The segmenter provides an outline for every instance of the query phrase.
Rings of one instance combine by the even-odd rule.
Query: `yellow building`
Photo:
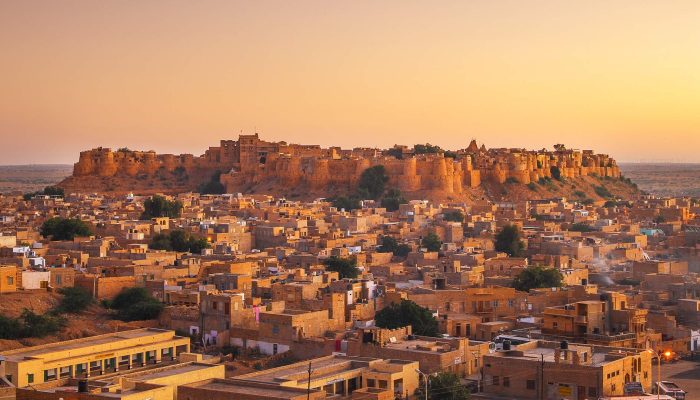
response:
[[[17,267],[15,266],[0,265],[0,293],[16,292],[18,283],[17,280]]]
[[[387,392],[393,395],[407,397],[413,394],[418,387],[419,381],[418,373],[419,363],[415,361],[361,357],[335,356],[327,356],[311,360],[310,389],[325,392],[328,397],[338,396],[340,397],[349,396],[356,390],[364,388],[372,388]],[[236,380],[260,383],[268,383],[288,388],[306,389],[309,381],[309,361],[303,361],[298,363],[253,373],[237,376]]]
[[[0,358],[7,380],[19,388],[61,379],[88,377],[144,366],[148,364],[156,364],[162,361],[177,359],[182,352],[189,352],[190,338],[175,335],[174,331],[149,328],[145,328],[78,339],[9,351],[1,354]]]

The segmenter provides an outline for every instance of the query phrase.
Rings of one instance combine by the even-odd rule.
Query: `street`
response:
[[[671,381],[675,383],[688,393],[686,400],[700,400],[700,360],[692,361],[682,360],[674,363],[661,364],[661,370],[662,380]],[[656,381],[657,366],[654,363],[654,381]]]

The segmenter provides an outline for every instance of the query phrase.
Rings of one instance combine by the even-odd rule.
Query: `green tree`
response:
[[[375,323],[378,327],[390,329],[394,329],[408,325],[412,325],[412,332],[418,335],[435,337],[439,336],[438,325],[437,321],[428,309],[420,306],[413,301],[403,299],[399,304],[392,303],[375,314]]]
[[[495,245],[495,249],[500,252],[506,252],[510,257],[520,256],[523,252],[524,248],[524,244],[521,238],[519,229],[514,225],[505,225],[502,229],[496,236]]]
[[[155,195],[144,202],[144,211],[141,216],[141,219],[146,220],[153,218],[164,217],[176,218],[180,217],[182,211],[183,205],[180,201],[175,200],[171,201],[160,195]]]
[[[412,250],[410,246],[406,244],[399,244],[395,250],[394,249],[393,253],[395,256],[404,258],[408,256],[408,255],[411,251]]]
[[[347,196],[337,196],[339,197],[332,198],[331,201],[334,207],[339,210],[344,209],[348,211],[361,208],[360,199],[355,196],[345,197]]]
[[[386,152],[387,155],[395,157],[397,159],[403,159],[403,152],[401,148],[395,147],[394,148],[388,149]]]
[[[453,373],[449,372],[440,372],[436,375],[429,378],[428,387],[428,399],[433,400],[467,400],[470,398],[470,394],[468,390],[461,382],[459,377]],[[425,387],[422,383],[416,391],[416,398],[421,399],[425,399]]]
[[[442,241],[440,239],[435,233],[431,232],[421,239],[421,246],[425,248],[430,252],[434,252],[439,251],[442,245]]]
[[[519,291],[523,291],[526,292],[532,289],[539,288],[561,287],[563,277],[559,270],[552,268],[545,268],[541,266],[530,266],[518,274],[513,281],[512,287]]]
[[[43,223],[40,229],[41,235],[46,238],[50,238],[55,241],[66,240],[72,240],[76,237],[85,237],[90,236],[92,232],[89,225],[80,219],[55,217],[47,220]]]
[[[340,279],[351,278],[356,278],[359,274],[359,270],[357,267],[357,263],[355,257],[344,258],[333,256],[324,261],[327,271],[338,272]]]
[[[550,172],[552,177],[557,180],[561,180],[561,173],[560,169],[556,166],[551,166],[550,168]]]
[[[43,195],[64,197],[65,193],[63,188],[56,186],[48,186],[44,188],[43,193]]]
[[[366,169],[362,172],[358,186],[359,192],[366,192],[369,197],[376,200],[381,197],[385,190],[385,186],[389,179],[386,173],[386,168],[382,165],[377,165]]]
[[[163,233],[157,234],[153,237],[152,241],[149,246],[151,249],[182,252],[199,253],[206,248],[211,247],[205,238],[195,236],[183,230],[173,230],[167,234]]]
[[[464,215],[462,211],[460,210],[455,210],[443,214],[443,216],[444,220],[454,222],[464,222]]]
[[[405,204],[407,202],[398,189],[390,189],[385,196],[381,199],[381,206],[392,212],[398,210],[401,204]]]
[[[199,194],[222,194],[226,193],[225,187],[220,181],[220,177],[221,173],[220,171],[216,171],[208,182],[204,183],[199,186]]]
[[[58,293],[62,295],[59,304],[54,311],[61,313],[71,313],[76,314],[81,312],[94,303],[94,299],[89,292],[81,287],[76,286],[74,287],[59,288]]]
[[[378,248],[377,251],[381,253],[392,253],[396,250],[398,246],[398,242],[394,237],[388,236],[382,236],[381,240],[381,244]]]
[[[21,333],[20,333],[22,337],[43,337],[59,332],[66,324],[66,320],[60,317],[49,313],[42,315],[37,314],[28,309],[24,309],[20,317],[22,322]]]
[[[439,146],[432,145],[428,143],[424,144],[418,144],[414,145],[414,153],[417,154],[432,154],[444,152],[443,151]]]
[[[19,320],[15,318],[5,317],[7,316],[0,315],[0,339],[7,339],[12,340],[20,338],[20,335],[22,331],[22,326]]]
[[[109,307],[116,312],[115,314],[118,319],[126,321],[145,320],[157,318],[165,306],[159,301],[150,295],[146,289],[141,287],[135,287],[133,288],[125,288],[110,302]]]
[[[582,232],[582,233],[594,231],[595,229],[590,226],[590,225],[583,223],[575,223],[574,225],[573,223],[569,230],[575,232]]]

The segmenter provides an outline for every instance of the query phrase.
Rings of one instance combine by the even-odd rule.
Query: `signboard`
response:
[[[562,396],[571,396],[572,392],[572,388],[570,386],[566,385],[560,384],[558,389],[558,393]]]

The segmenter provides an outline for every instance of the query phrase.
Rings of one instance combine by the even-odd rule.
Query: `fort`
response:
[[[358,148],[347,150],[336,147],[323,148],[317,145],[304,145],[264,141],[256,134],[240,135],[238,140],[222,140],[219,146],[211,147],[201,156],[160,154],[150,151],[112,150],[104,147],[81,152],[79,160],[74,166],[73,175],[59,185],[70,191],[144,191],[153,190],[169,192],[195,190],[204,182],[217,177],[229,193],[265,189],[274,194],[282,189],[302,188],[308,193],[322,193],[329,190],[348,191],[355,187],[365,169],[377,165],[384,165],[390,185],[407,194],[428,192],[442,196],[465,194],[488,183],[496,184],[517,183],[524,185],[557,175],[567,179],[574,179],[589,176],[615,178],[620,177],[620,171],[614,159],[605,154],[596,154],[592,151],[567,149],[558,144],[554,151],[505,148],[486,149],[484,145],[478,146],[474,140],[464,149],[446,152],[436,147],[426,146],[430,150],[421,154],[406,146],[396,146],[392,149]]]

